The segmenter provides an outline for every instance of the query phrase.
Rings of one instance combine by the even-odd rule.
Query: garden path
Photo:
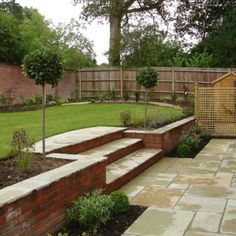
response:
[[[138,205],[144,205],[149,207],[124,234],[124,236],[136,236],[138,235],[161,236],[225,236],[236,235],[236,140],[230,139],[212,139],[209,143],[194,159],[164,158],[127,184],[120,190],[125,192],[128,196],[131,204]]]

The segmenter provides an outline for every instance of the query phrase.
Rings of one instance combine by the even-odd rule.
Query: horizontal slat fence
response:
[[[80,98],[87,98],[96,97],[110,90],[115,90],[117,97],[123,97],[124,91],[129,92],[130,95],[133,96],[135,91],[144,92],[144,90],[141,86],[137,84],[136,80],[136,76],[140,68],[125,69],[121,68],[85,68],[78,72],[78,94]],[[196,83],[202,87],[209,87],[211,82],[220,77],[224,75],[230,71],[236,71],[236,69],[216,68],[218,69],[186,68],[175,68],[173,67],[167,68],[153,67],[159,74],[159,78],[158,83],[156,87],[152,89],[152,98],[156,98],[162,96],[170,96],[174,93],[181,95],[187,90],[189,92],[194,92],[194,88]]]

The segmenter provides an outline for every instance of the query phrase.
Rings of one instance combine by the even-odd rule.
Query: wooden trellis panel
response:
[[[231,88],[203,87],[205,88],[196,88],[195,107],[195,113],[197,121],[204,129],[208,131],[209,134],[216,136],[236,136],[236,89],[232,87]]]

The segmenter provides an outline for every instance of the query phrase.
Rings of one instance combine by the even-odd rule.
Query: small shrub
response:
[[[140,100],[140,92],[139,91],[135,91],[134,94],[136,103],[137,102]]]
[[[34,100],[32,99],[27,99],[24,101],[24,105],[27,106],[31,106],[35,104]]]
[[[180,144],[185,144],[192,148],[197,149],[198,149],[201,141],[201,138],[193,132],[191,132],[192,130],[190,132],[182,134],[180,138]]]
[[[171,98],[173,102],[176,102],[177,98],[178,98],[176,93],[174,91],[171,95]]]
[[[122,125],[126,127],[130,125],[131,119],[131,112],[129,111],[125,111],[120,113],[120,118]]]
[[[120,214],[125,213],[129,210],[129,201],[127,195],[122,192],[120,192],[116,191],[118,192],[113,192],[110,194],[111,198],[111,199],[114,204],[113,208],[112,213],[116,215]]]
[[[35,99],[35,104],[40,105],[42,104],[42,96],[36,96]]]
[[[3,92],[5,93],[1,93],[0,96],[0,106],[4,106],[5,107],[10,106],[12,105],[13,99],[10,94],[10,92]]]
[[[52,101],[48,102],[48,105],[51,106],[56,106],[57,104],[57,102],[55,101]]]
[[[60,99],[55,99],[55,102],[59,105],[65,104],[70,102],[69,101],[68,99],[58,98]]]
[[[124,90],[123,97],[124,101],[128,101],[130,99],[129,92],[126,90]]]
[[[94,235],[96,234],[101,225],[105,224],[110,218],[111,212],[113,208],[114,205],[112,201],[110,196],[101,194],[101,190],[97,190],[85,196],[80,197],[74,202],[73,206],[68,209],[67,212],[67,216],[68,220],[78,222],[79,224],[86,233],[90,233]]]
[[[188,108],[184,108],[183,111],[183,112],[186,117],[193,116],[194,114],[194,107],[186,107]]]
[[[177,149],[177,154],[182,157],[189,155],[191,152],[191,147],[187,144],[180,144]]]
[[[52,101],[54,101],[54,99],[52,95],[50,94],[46,96],[46,103],[48,103]]]
[[[29,151],[33,149],[34,140],[27,134],[25,130],[21,129],[21,130],[15,132],[13,135],[11,146],[12,154],[16,156],[18,160],[18,165],[21,171],[25,172],[29,170],[31,164],[33,159],[33,154]]]

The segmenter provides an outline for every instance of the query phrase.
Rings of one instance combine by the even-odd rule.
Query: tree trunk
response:
[[[145,105],[144,120],[144,128],[146,131],[147,123],[147,105],[148,95],[148,91],[146,88],[145,95]]]
[[[45,154],[45,104],[46,100],[45,85],[43,85],[42,88],[42,154],[44,159],[46,155]]]
[[[121,23],[122,17],[118,15],[111,15],[110,18],[110,40],[109,59],[109,65],[112,66],[119,66],[120,64],[120,59],[121,41]]]

